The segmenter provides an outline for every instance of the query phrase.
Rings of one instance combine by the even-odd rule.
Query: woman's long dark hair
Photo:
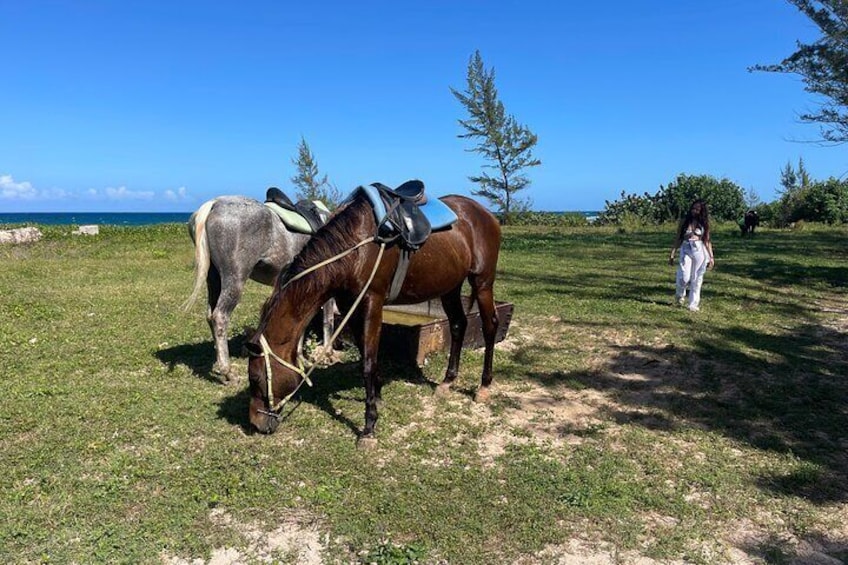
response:
[[[710,228],[709,221],[709,214],[706,202],[702,199],[697,199],[691,205],[679,226],[678,233],[678,238],[682,240],[687,227],[691,224],[702,227],[703,233],[702,240],[708,240]]]

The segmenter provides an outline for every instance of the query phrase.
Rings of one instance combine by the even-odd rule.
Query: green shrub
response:
[[[599,216],[598,223],[602,225],[609,224],[619,225],[624,221],[633,222],[635,216],[641,225],[655,225],[670,221],[677,222],[687,211],[692,202],[699,198],[705,200],[709,207],[711,217],[716,221],[737,221],[745,212],[744,194],[740,187],[728,179],[717,179],[709,175],[691,175],[679,174],[676,179],[652,195],[646,192],[642,195],[626,194],[623,190],[619,200],[613,202],[605,201],[605,208]]]
[[[577,227],[586,226],[590,223],[584,214],[576,212],[570,212],[562,213],[554,212],[524,211],[526,212],[514,215],[509,225],[522,226],[565,227]]]

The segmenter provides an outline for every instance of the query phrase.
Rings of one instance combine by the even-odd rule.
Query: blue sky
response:
[[[817,145],[818,127],[799,123],[798,114],[817,105],[797,76],[747,72],[750,64],[778,62],[794,50],[796,40],[812,41],[819,30],[785,0],[644,1],[570,2],[534,1],[329,2],[144,0],[88,1],[0,0],[0,211],[192,211],[211,196],[240,193],[261,199],[268,185],[290,190],[298,142],[305,137],[322,171],[343,193],[373,180],[393,184],[420,177],[434,194],[471,193],[467,176],[479,173],[484,162],[459,135],[464,112],[449,88],[464,89],[468,58],[479,48],[486,66],[495,68],[498,93],[507,110],[540,137],[535,153],[543,165],[530,170],[531,186],[524,192],[539,210],[593,210],[626,192],[654,192],[681,173],[726,177],[768,201],[775,198],[781,167],[802,157],[814,179],[848,174],[844,148]]]

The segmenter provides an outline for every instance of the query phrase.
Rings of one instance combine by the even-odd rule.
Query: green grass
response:
[[[284,525],[319,532],[325,561],[392,563],[508,563],[578,539],[617,552],[706,564],[729,560],[731,548],[763,563],[790,562],[805,542],[836,559],[848,557],[848,410],[848,322],[846,229],[806,226],[802,232],[765,230],[744,241],[730,225],[715,234],[716,270],[707,274],[700,314],[672,307],[674,269],[666,264],[673,228],[624,233],[604,228],[506,228],[495,297],[516,304],[508,343],[495,352],[495,393],[489,407],[479,407],[469,399],[479,380],[482,352],[465,351],[458,389],[448,400],[432,396],[445,367],[445,355],[436,355],[421,369],[384,361],[385,386],[375,451],[356,450],[354,439],[363,422],[364,395],[357,363],[347,362],[322,371],[274,436],[252,434],[247,423],[246,367],[235,336],[230,345],[242,380],[227,387],[210,374],[214,353],[201,305],[186,314],[179,309],[192,287],[192,247],[182,225],[139,228],[102,227],[98,237],[71,236],[67,227],[43,227],[46,237],[34,245],[0,247],[0,554],[2,562],[158,562],[168,557],[208,559],[217,548],[237,548],[247,561],[298,562],[298,547],[269,544],[267,535]],[[233,334],[253,324],[269,289],[251,282],[233,320]]]

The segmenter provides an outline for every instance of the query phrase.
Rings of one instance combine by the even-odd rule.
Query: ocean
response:
[[[45,213],[6,213],[0,212],[0,224],[15,224],[80,225],[96,224],[101,225],[134,226],[150,225],[168,223],[186,223],[190,216],[191,212],[177,213],[162,213],[140,212],[125,213],[103,212],[77,212]]]
[[[5,224],[12,225],[41,224],[52,225],[82,225],[95,224],[102,225],[135,226],[151,225],[167,223],[186,223],[192,212],[155,213],[151,212],[69,212],[47,213],[8,213],[0,212],[0,226]],[[596,211],[579,211],[575,212],[548,212],[556,214],[576,213],[584,215],[591,221],[600,213]]]

